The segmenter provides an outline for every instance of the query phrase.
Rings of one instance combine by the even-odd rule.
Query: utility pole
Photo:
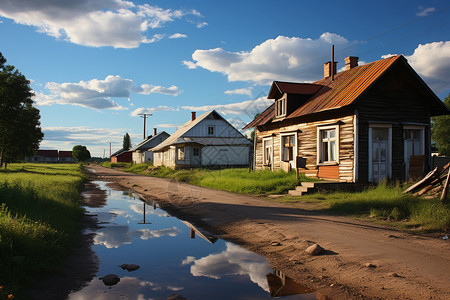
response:
[[[146,120],[147,116],[152,116],[152,114],[142,113],[144,114],[139,114],[144,120],[144,129],[143,138],[145,141],[146,137]]]

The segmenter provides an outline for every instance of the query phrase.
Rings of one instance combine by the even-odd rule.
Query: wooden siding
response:
[[[294,124],[290,124],[287,122],[280,122],[269,127],[255,129],[256,144],[255,153],[255,169],[259,169],[268,168],[263,163],[263,144],[262,142],[264,138],[269,138],[273,140],[273,170],[280,170],[281,166],[281,144],[281,134],[297,133],[297,149],[294,150],[294,154],[306,158],[306,168],[312,170],[317,170],[317,127],[326,125],[339,124],[339,166],[338,164],[339,179],[343,181],[353,181],[354,141],[353,123],[354,115],[346,115],[337,118]]]
[[[360,98],[355,106],[359,113],[358,141],[359,145],[358,166],[358,182],[367,182],[369,177],[369,164],[368,160],[369,156],[369,144],[368,135],[370,123],[384,123],[392,125],[392,170],[391,179],[405,180],[405,175],[403,126],[410,124],[422,124],[426,125],[424,134],[425,152],[425,171],[429,170],[430,145],[429,144],[430,130],[429,126],[430,122],[430,107],[424,100],[423,92],[417,88],[417,84],[416,80],[409,72],[405,72],[398,66],[394,66],[390,72],[384,76],[369,90]]]

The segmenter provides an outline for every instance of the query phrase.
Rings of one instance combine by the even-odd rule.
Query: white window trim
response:
[[[420,137],[422,141],[422,153],[426,154],[425,153],[425,126],[419,125],[403,125],[403,130],[420,130]]]
[[[389,153],[388,158],[388,167],[389,165],[387,177],[390,178],[392,177],[392,124],[378,124],[372,123],[374,124],[369,124],[368,141],[369,145],[368,150],[369,151],[368,156],[369,161],[368,162],[369,168],[369,172],[368,176],[369,178],[369,182],[372,182],[372,132],[372,128],[388,128],[388,149]]]
[[[287,112],[287,98],[285,94],[284,96],[276,100],[275,103],[276,118],[278,118],[286,116]],[[279,114],[278,103],[279,102],[281,102],[282,109],[284,112],[283,114]]]
[[[293,161],[293,167],[296,168],[296,158],[298,155],[298,149],[297,144],[298,136],[297,132],[291,132],[287,133],[280,133],[280,153],[279,157],[280,161],[280,165],[281,167],[281,162],[283,162],[282,157],[283,150],[283,146],[282,141],[284,136],[290,136],[294,135],[294,142]]]
[[[340,143],[340,136],[339,132],[340,127],[338,123],[335,125],[321,126],[317,127],[317,165],[334,165],[339,164]],[[321,142],[321,136],[320,132],[324,130],[329,130],[331,129],[335,129],[336,133],[336,159],[335,161],[325,162],[320,162],[321,153],[322,149]]]
[[[208,125],[207,128],[207,135],[210,136],[215,136],[216,132],[215,127],[214,125]],[[213,133],[211,135],[209,132],[209,128],[212,128],[213,129]]]
[[[272,137],[266,137],[268,138],[263,138],[262,149],[263,147],[263,166],[269,165],[267,163],[266,155],[266,151],[265,142],[271,142],[270,149],[271,147],[271,165],[273,165],[273,141]]]

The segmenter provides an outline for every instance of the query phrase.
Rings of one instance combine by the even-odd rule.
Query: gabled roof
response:
[[[279,99],[284,93],[293,94],[297,94],[312,95],[316,93],[322,86],[322,85],[306,83],[298,83],[286,82],[274,81],[268,95],[267,99]]]
[[[60,158],[65,157],[67,157],[72,158],[73,156],[72,151],[59,151],[59,156]]]
[[[291,93],[296,94],[311,95],[307,101],[286,117],[286,119],[290,119],[308,115],[320,112],[342,108],[356,103],[360,96],[364,94],[378,79],[396,63],[404,63],[415,76],[432,99],[431,104],[436,112],[448,112],[448,110],[442,102],[423,81],[409,65],[403,56],[397,55],[350,69],[336,74],[333,80],[329,77],[316,81],[312,84],[297,83],[283,83],[280,88],[280,82],[274,82],[269,93],[269,98],[276,96],[281,92]],[[275,116],[275,110],[274,105],[270,105],[263,113],[248,124],[242,129],[248,129],[257,126],[268,124]],[[318,87],[315,93],[311,94]],[[443,113],[435,113],[437,115]],[[294,88],[295,84],[298,87]]]
[[[123,149],[121,149],[117,151],[112,154],[111,153],[111,157],[116,156],[118,156],[124,153],[129,152],[129,150],[125,149],[121,148]]]
[[[58,158],[58,150],[44,150],[38,149],[35,156],[49,157]]]
[[[234,138],[225,138],[203,137],[183,137],[187,132],[198,124],[202,121],[210,116],[214,116],[215,118],[219,118],[226,122],[230,126],[234,128],[231,124],[222,117],[219,113],[214,110],[207,112],[193,120],[194,121],[190,120],[183,125],[174,133],[168,138],[157,146],[151,149],[153,151],[160,151],[166,147],[173,145],[179,144],[192,143],[196,143],[202,145],[210,145],[214,140],[214,145],[219,145],[217,139],[222,141],[220,145],[236,145],[249,144],[250,142],[243,136],[240,138],[232,137]]]
[[[152,146],[151,143],[153,141],[157,140],[157,138],[163,136],[163,135],[170,136],[167,132],[163,131],[153,136],[148,137],[140,143],[134,147],[129,150],[129,151],[133,152],[139,150],[147,150],[157,145]]]

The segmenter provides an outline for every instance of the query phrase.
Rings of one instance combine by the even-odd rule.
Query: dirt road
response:
[[[284,272],[288,276],[335,299],[363,298],[370,299],[450,299],[450,241],[435,237],[408,234],[381,226],[361,222],[348,218],[325,215],[302,209],[297,206],[237,194],[198,187],[165,179],[141,176],[96,166],[90,166],[98,179],[117,183],[123,187],[132,188],[150,200],[157,200],[163,208],[175,215],[205,228],[211,232],[268,258],[271,266]],[[324,255],[312,256],[305,253],[305,248],[317,242],[327,250]],[[366,268],[367,262],[373,265]]]

